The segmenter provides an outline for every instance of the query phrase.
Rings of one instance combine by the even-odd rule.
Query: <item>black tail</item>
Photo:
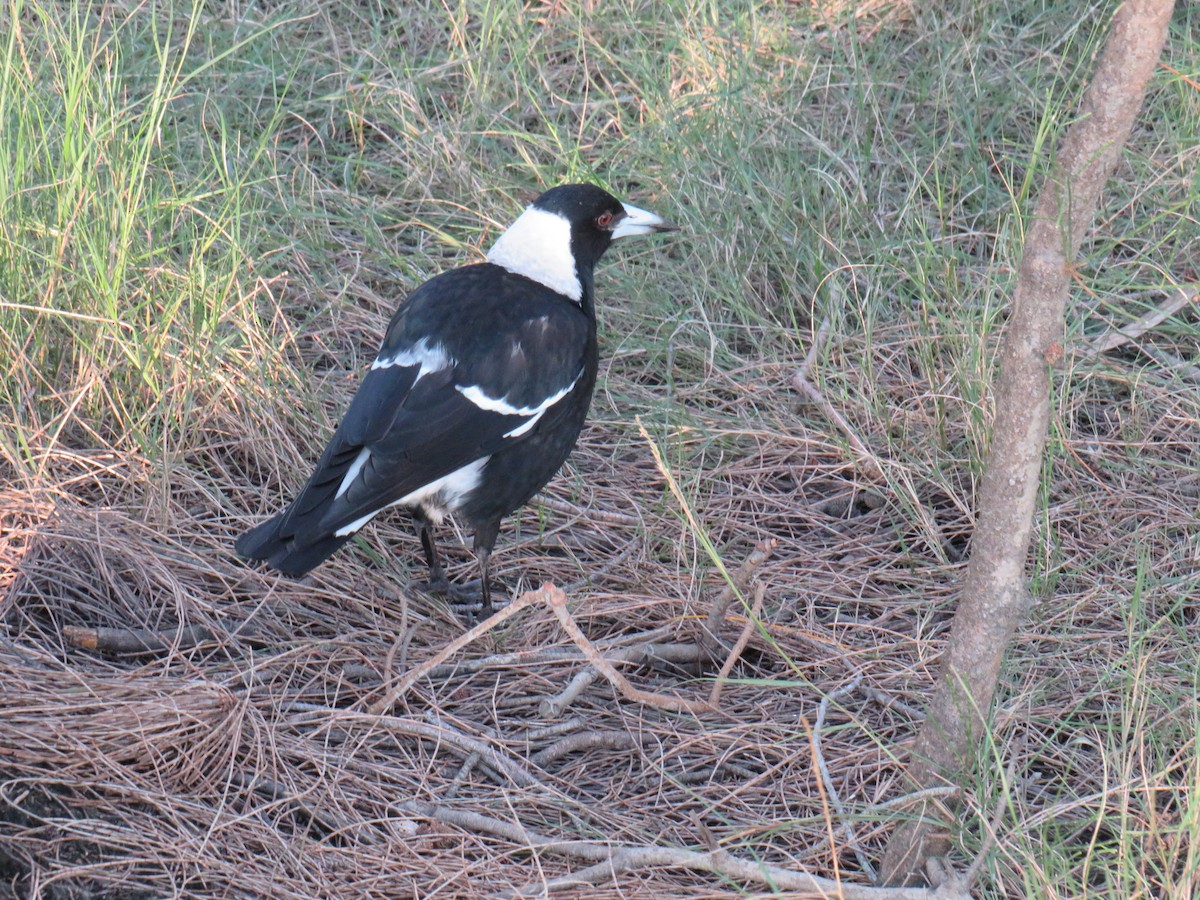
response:
[[[335,534],[341,524],[330,515],[331,509],[338,501],[337,492],[344,476],[362,449],[360,445],[348,445],[340,439],[340,428],[325,450],[313,474],[287,509],[239,537],[235,544],[236,552],[243,558],[267,561],[270,566],[289,576],[298,577],[307,573],[333,554],[352,537],[352,533],[340,537]]]
[[[294,529],[287,528],[290,534],[283,533],[289,513],[285,512],[270,519],[238,538],[235,544],[236,553],[247,559],[267,561],[270,566],[289,576],[296,577],[302,576],[327,559],[350,539],[353,535],[339,536],[331,535],[308,536],[302,542]]]

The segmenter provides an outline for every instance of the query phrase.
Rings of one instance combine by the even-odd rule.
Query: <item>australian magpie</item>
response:
[[[302,575],[324,561],[381,511],[390,507],[405,507],[416,522],[434,591],[450,592],[431,529],[452,512],[474,530],[474,547],[480,568],[483,615],[490,612],[489,558],[503,517],[527,502],[560,468],[577,441],[589,407],[597,375],[598,358],[593,269],[614,239],[677,229],[657,215],[621,202],[594,184],[566,184],[542,193],[496,241],[484,262],[450,270],[420,285],[396,311],[377,355],[311,477],[287,509],[237,539],[236,552],[292,576]]]

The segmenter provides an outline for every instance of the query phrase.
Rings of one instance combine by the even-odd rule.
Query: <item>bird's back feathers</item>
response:
[[[443,510],[460,508],[480,474],[475,463],[535,438],[540,428],[562,428],[562,413],[575,391],[592,392],[596,362],[594,321],[582,308],[543,285],[486,263],[453,270],[428,281],[414,292],[393,318],[379,353],[309,481],[287,510],[243,536],[235,547],[242,556],[265,560],[285,574],[301,575],[334,553],[374,514],[398,501],[423,506],[436,519]],[[539,463],[552,476],[574,444],[584,416],[578,414],[566,447],[540,448],[556,457]]]

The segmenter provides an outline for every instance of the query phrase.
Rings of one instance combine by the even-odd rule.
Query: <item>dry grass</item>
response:
[[[234,456],[219,442],[200,451],[207,464],[175,471],[169,505],[156,516],[136,495],[155,468],[149,460],[113,453],[53,455],[45,477],[59,492],[10,490],[5,499],[3,693],[6,855],[40,886],[83,884],[97,891],[314,896],[476,895],[484,890],[529,890],[582,864],[418,814],[422,803],[478,813],[557,838],[645,846],[718,846],[745,858],[826,875],[862,876],[814,764],[812,728],[822,698],[861,677],[861,685],[832,704],[820,734],[823,755],[859,848],[874,856],[892,815],[878,805],[904,794],[897,761],[933,674],[969,521],[955,499],[919,481],[912,496],[858,481],[840,449],[796,408],[787,363],[754,367],[689,387],[677,401],[702,413],[707,439],[725,435],[738,450],[706,451],[690,500],[729,564],[766,536],[779,539],[778,553],[757,573],[767,592],[762,624],[713,715],[678,715],[624,702],[601,680],[553,720],[540,711],[582,667],[549,610],[536,605],[412,689],[392,724],[362,714],[385,681],[433,654],[461,629],[449,614],[404,587],[419,550],[403,524],[385,520],[366,537],[379,561],[360,550],[341,554],[302,584],[245,569],[229,554],[231,536],[249,520],[228,510],[254,507],[246,472],[219,472],[220,491],[199,474]],[[1135,598],[1148,565],[1161,580],[1195,586],[1194,538],[1187,527],[1199,479],[1180,476],[1168,494],[1154,471],[1183,464],[1200,438],[1195,397],[1143,385],[1136,441],[1120,400],[1095,396],[1127,382],[1118,369],[1094,373],[1070,413],[1078,422],[1050,479],[1042,553],[1054,557],[1055,601],[1020,638],[993,738],[997,755],[1021,774],[1021,785],[992,786],[1012,808],[1004,827],[1018,833],[1079,823],[1071,842],[1103,841],[1101,810],[1131,836],[1165,833],[1147,816],[1178,817],[1195,775],[1194,736],[1151,764],[1145,747],[1124,746],[1125,771],[1111,771],[1118,720],[1162,714],[1184,735],[1194,726],[1195,710],[1154,711],[1153,694],[1187,691],[1189,655],[1172,642],[1172,630],[1196,627],[1184,596],[1136,614],[1111,602],[1118,591]],[[688,641],[717,586],[665,489],[648,450],[621,421],[594,425],[542,507],[521,514],[521,539],[501,543],[497,574],[517,589],[548,578],[567,586],[576,619],[601,647],[656,628],[659,642]],[[664,869],[631,873],[586,895],[725,896],[711,879]],[[166,648],[115,654],[83,649],[66,638],[73,627],[160,631]],[[710,685],[666,664],[627,672],[642,687],[702,701]],[[1141,848],[1146,864],[1183,865],[1191,850],[1179,845]],[[252,421],[217,418],[213,433],[251,432]],[[969,793],[968,808],[987,819],[995,797]],[[482,743],[506,768],[470,755],[470,742]],[[1021,865],[1019,840],[995,865]],[[441,740],[403,730],[403,722],[445,733]],[[890,390],[916,398],[921,386],[888,381]],[[912,483],[902,466],[886,464],[896,485]],[[903,335],[879,345],[893,360]],[[1131,623],[1154,623],[1153,634],[1137,635]],[[735,613],[725,632],[731,642],[742,619]],[[752,401],[766,416],[737,415]],[[864,440],[886,445],[867,425]]]
[[[198,218],[216,223],[209,254],[182,252],[130,267],[122,298],[207,278],[210,320],[163,325],[161,354],[129,364],[111,333],[49,314],[88,285],[51,281],[28,288],[66,338],[49,348],[37,344],[39,318],[0,318],[9,389],[0,410],[0,897],[528,895],[595,862],[565,842],[704,851],[861,884],[904,805],[901,761],[938,663],[972,526],[975,469],[990,416],[987,389],[1025,177],[1045,96],[1029,60],[1080,58],[1086,43],[1033,47],[1025,21],[992,22],[964,6],[940,48],[903,4],[869,4],[861,21],[833,5],[806,22],[796,4],[748,12],[729,37],[699,10],[675,8],[675,33],[635,3],[577,21],[562,3],[492,23],[495,44],[478,41],[480,18],[420,7],[399,27],[368,4],[322,4],[315,17],[285,18],[270,38],[309,54],[288,75],[287,115],[270,116],[257,56],[193,79],[173,102],[198,120],[254,188],[214,212],[184,177],[186,154],[165,166]],[[505,530],[492,561],[514,595],[552,580],[590,641],[615,656],[649,634],[659,648],[692,643],[724,579],[764,539],[778,544],[754,577],[764,590],[761,618],[713,713],[681,714],[625,700],[601,677],[556,715],[545,711],[586,666],[550,608],[534,604],[415,683],[388,717],[365,713],[397,680],[463,633],[453,614],[407,587],[421,573],[419,544],[400,517],[381,517],[353,545],[299,583],[243,566],[231,543],[307,474],[401,294],[434,272],[473,256],[532,185],[608,170],[616,187],[690,226],[679,243],[608,260],[599,275],[605,360],[591,423],[565,471]],[[1196,313],[1189,308],[1137,342],[1099,358],[1066,361],[1031,572],[1039,606],[1014,648],[979,769],[964,784],[958,862],[973,858],[997,822],[983,867],[981,896],[1193,896],[1200,874],[1200,754],[1196,742],[1200,391],[1162,360],[1195,361]],[[1148,126],[1133,151],[1127,186],[1097,233],[1098,281],[1077,298],[1073,329],[1092,333],[1153,306],[1161,268],[1185,282],[1195,152]],[[976,109],[1020,124],[1016,136],[975,135],[996,167],[983,167],[907,93],[887,101],[895,64],[944,85],[939,117],[971,106],[949,93],[963,55]],[[656,863],[562,893],[590,897],[735,897],[772,886]],[[620,668],[637,688],[705,702],[723,658],[701,668],[661,657]],[[873,480],[836,426],[793,385],[824,317],[835,327],[806,374],[882,467]],[[223,118],[243,104],[271,122],[261,167]],[[699,527],[689,522],[635,419],[643,420]],[[1152,99],[1161,128],[1196,95]],[[752,589],[721,633],[728,646],[744,631]],[[470,553],[451,546],[450,577],[474,577]],[[10,256],[38,236],[12,229],[0,246]],[[962,157],[966,166],[939,183],[931,169]],[[1020,100],[992,110],[998,83]],[[665,75],[645,61],[665,43]],[[877,68],[869,91],[849,74]],[[225,38],[231,18],[203,22]]]

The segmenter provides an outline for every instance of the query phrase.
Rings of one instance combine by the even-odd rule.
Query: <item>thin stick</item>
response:
[[[828,333],[831,324],[828,316],[820,326],[803,365],[794,373],[793,382],[794,386],[820,408],[824,414],[843,434],[858,457],[858,463],[864,474],[873,481],[884,481],[884,473],[881,465],[874,455],[857,435],[849,423],[808,378],[808,372],[815,360],[816,356]]]
[[[908,888],[881,888],[842,883],[803,872],[770,865],[758,860],[746,860],[719,849],[701,852],[669,847],[619,845],[604,841],[558,840],[527,829],[519,821],[506,821],[466,810],[449,808],[419,801],[408,801],[401,806],[410,813],[477,833],[488,834],[532,850],[598,863],[589,869],[548,882],[537,882],[518,892],[517,896],[539,895],[549,890],[611,879],[623,871],[674,868],[709,873],[743,882],[768,885],[772,889],[838,897],[844,900],[970,900],[965,894],[942,889]]]
[[[668,488],[680,506],[696,539],[700,542],[716,567],[728,581],[730,576],[715,548],[711,543],[708,533],[701,525],[665,460],[660,449],[638,416],[635,419],[641,436],[646,442],[659,473],[663,476]]]
[[[712,603],[701,642],[714,660],[720,647],[719,632],[729,607],[735,598],[744,595],[754,574],[772,555],[778,543],[776,538],[768,538],[758,543],[743,563],[730,577]]]
[[[151,629],[100,627],[92,628],[66,625],[62,627],[62,635],[70,643],[81,648],[100,652],[118,654],[156,652],[173,648],[187,649],[214,638],[212,631],[204,626],[186,626],[160,631]]]
[[[749,616],[736,643],[728,655],[712,687],[709,698],[709,703],[714,707],[718,707],[722,689],[731,670],[741,656],[760,620],[760,616],[765,594],[765,587],[761,582],[756,585],[753,607]]]
[[[1087,359],[1112,350],[1136,340],[1185,307],[1195,302],[1200,292],[1194,289],[1190,293],[1182,289],[1175,295],[1166,299],[1156,307],[1135,321],[1121,328],[1113,328],[1102,334],[1078,344],[1072,349],[1083,358]]]
[[[968,886],[976,880],[988,855],[997,841],[999,831],[1008,808],[1006,792],[1003,788],[996,801],[995,807],[987,825],[987,832],[975,857],[961,877]],[[1023,745],[1013,749],[1006,771],[1004,788],[1011,789],[1015,782],[1017,763],[1023,749]]]
[[[1147,343],[1138,345],[1141,351],[1157,361],[1162,366],[1177,375],[1195,383],[1200,383],[1200,368],[1190,364],[1176,355],[1160,348]]]
[[[847,820],[847,815],[825,760],[821,744],[821,733],[830,703],[858,689],[863,677],[860,672],[850,683],[841,686],[823,697],[820,702],[816,719],[812,728],[811,739],[812,752],[826,793],[831,800],[839,818],[839,824],[848,844],[853,850],[861,869],[874,881],[876,877],[876,871],[864,852]]]
[[[541,781],[518,762],[501,754],[483,741],[464,734],[443,723],[431,724],[404,717],[334,708],[321,705],[297,701],[289,705],[289,709],[319,716],[319,730],[326,730],[337,721],[352,720],[376,726],[384,730],[431,742],[440,747],[448,747],[457,751],[466,759],[474,755],[520,787],[544,787]]]
[[[382,699],[368,707],[367,712],[372,715],[380,715],[388,712],[403,695],[420,679],[461,649],[535,603],[548,599],[547,591],[558,591],[550,582],[546,582],[541,588],[528,592],[517,598],[491,616],[448,644],[442,650],[401,677]]]
[[[604,658],[579,628],[567,608],[567,599],[565,594],[548,582],[543,588],[547,602],[567,634],[580,649],[589,663],[597,670],[628,700],[666,711],[698,714],[715,710],[708,702],[667,696],[645,691],[635,687]]]
[[[663,644],[645,643],[604,652],[604,657],[612,663],[640,663],[648,659],[680,664],[694,663],[705,657],[705,651],[693,643],[673,643]],[[588,688],[600,674],[589,666],[578,673],[557,696],[542,701],[539,711],[541,718],[556,718]]]
[[[962,793],[962,788],[952,785],[945,785],[927,788],[879,802],[868,807],[868,812],[873,812],[907,807],[917,803],[955,798]]]
[[[564,737],[530,757],[530,762],[542,769],[546,769],[549,764],[564,756],[593,749],[602,749],[623,750],[639,747],[640,743],[635,736],[625,731],[607,730],[609,731],[584,731],[569,735]]]

